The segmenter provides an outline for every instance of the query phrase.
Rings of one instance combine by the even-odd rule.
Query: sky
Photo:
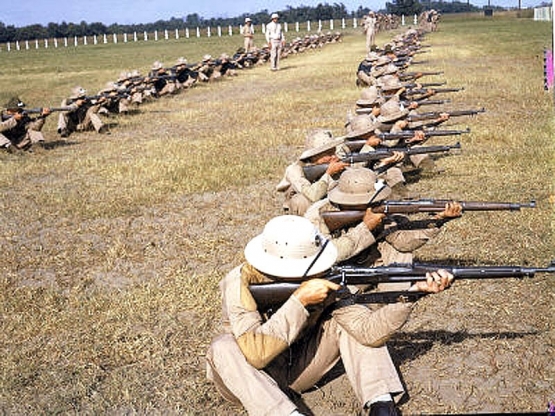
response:
[[[83,20],[87,23],[100,22],[106,25],[115,23],[126,24],[152,23],[158,20],[168,20],[173,17],[184,18],[189,14],[197,13],[202,18],[234,17],[246,13],[254,13],[264,10],[271,12],[284,10],[289,6],[294,7],[307,6],[316,7],[319,3],[332,5],[343,3],[349,12],[357,10],[360,5],[375,10],[384,9],[386,0],[305,0],[301,1],[289,0],[259,1],[235,0],[118,0],[79,0],[63,1],[23,0],[7,2],[1,9],[0,19],[6,26],[13,25],[19,27],[35,24],[40,24],[44,26],[51,22],[58,23],[79,23]],[[509,7],[518,7],[518,0],[470,0],[471,4],[480,7],[486,5]],[[521,0],[522,7],[529,7],[539,4],[542,0]]]

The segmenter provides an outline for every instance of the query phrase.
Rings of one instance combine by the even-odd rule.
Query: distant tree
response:
[[[393,3],[386,2],[386,9],[388,13],[396,15],[412,15],[421,13],[424,9],[424,6],[417,0],[393,0]]]

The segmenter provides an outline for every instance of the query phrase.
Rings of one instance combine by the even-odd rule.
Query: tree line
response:
[[[266,9],[253,14],[244,14],[231,18],[214,18],[206,19],[194,13],[181,18],[173,17],[168,20],[159,20],[153,23],[124,25],[116,23],[109,25],[98,22],[88,23],[84,21],[77,23],[56,23],[52,22],[47,25],[35,24],[22,27],[17,27],[0,22],[0,43],[40,39],[65,38],[89,36],[109,34],[140,33],[144,32],[184,30],[185,28],[238,26],[244,23],[245,17],[250,17],[255,25],[269,22],[272,11]],[[286,10],[278,11],[283,22],[297,22],[352,18],[363,18],[371,9],[360,6],[357,10],[349,12],[343,3],[325,4],[320,3],[315,7],[304,6],[296,7],[287,6]],[[386,10],[373,10],[377,12],[408,16],[420,13],[425,10],[434,9],[442,13],[450,13],[478,11],[482,9],[466,3],[456,1],[452,2],[407,0],[394,0],[390,3],[386,3]]]

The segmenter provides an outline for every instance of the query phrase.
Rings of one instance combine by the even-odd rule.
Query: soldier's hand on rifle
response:
[[[404,119],[403,119],[396,121],[394,124],[394,128],[405,129],[408,125],[408,120]]]
[[[329,163],[326,172],[328,175],[332,176],[344,170],[349,164],[346,162],[341,161],[338,157],[334,155],[330,159],[328,163]]]
[[[86,100],[84,99],[77,99],[75,102],[75,104],[79,107],[80,107],[85,104]]]
[[[325,279],[315,278],[302,282],[300,286],[293,294],[301,303],[304,307],[311,305],[319,304],[325,301],[331,291],[335,291],[340,289],[340,285],[337,284]]]
[[[407,108],[410,110],[413,110],[419,108],[419,103],[415,101],[411,101],[408,106]]]
[[[385,214],[381,213],[374,213],[371,208],[367,208],[363,220],[364,223],[370,231],[374,230],[375,229],[379,226],[385,217]]]
[[[447,288],[453,283],[454,277],[451,273],[446,270],[442,269],[438,269],[437,271],[431,272],[426,273],[426,281],[419,281],[412,285],[409,289],[409,291],[419,291],[429,293],[437,293],[442,291]]]
[[[426,138],[424,131],[418,130],[419,131],[415,131],[414,136],[411,138],[405,140],[406,143],[418,143],[423,142]]]
[[[441,213],[436,214],[436,218],[441,219],[448,219],[457,218],[461,216],[463,211],[462,206],[460,203],[453,201],[452,202],[448,202],[445,206],[445,207],[444,211],[440,212]]]
[[[376,166],[377,167],[391,165],[404,161],[405,155],[403,152],[394,151],[392,156],[390,156],[381,160]]]
[[[394,94],[398,96],[399,96],[403,94],[406,90],[406,87],[402,87]]]
[[[435,121],[440,122],[447,121],[449,119],[450,115],[450,114],[446,112],[443,112],[439,114],[439,118]]]
[[[365,144],[374,148],[375,148],[382,144],[382,140],[378,137],[376,135],[372,135],[367,139]]]
[[[51,112],[50,108],[42,108],[40,116],[41,115],[42,117],[46,117],[51,114]]]

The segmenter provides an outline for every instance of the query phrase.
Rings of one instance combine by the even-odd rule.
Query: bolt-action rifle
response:
[[[445,208],[446,204],[450,202],[458,202],[462,207],[463,212],[466,211],[519,211],[523,208],[536,208],[535,200],[528,203],[498,202],[474,201],[456,201],[445,199],[416,199],[414,200],[387,200],[369,207],[374,213],[393,214],[437,213],[442,212]],[[331,211],[320,213],[330,233],[359,223],[363,220],[366,210],[342,210],[340,211]]]
[[[342,158],[340,161],[351,164],[365,162],[371,162],[383,159],[393,155],[393,152],[400,152],[405,154],[407,156],[421,154],[447,152],[453,149],[460,149],[461,147],[460,142],[454,145],[417,147],[407,147],[397,148],[393,147],[389,148],[383,148],[373,151],[358,153],[351,153]],[[305,178],[311,182],[314,182],[320,178],[326,171],[329,165],[329,164],[308,165],[303,167]],[[348,145],[349,145],[349,142],[344,142]]]
[[[426,98],[422,98],[424,99],[414,100],[414,101],[420,105],[418,106],[433,105],[440,105],[451,102],[452,101],[448,99],[438,100],[430,100]],[[370,114],[372,111],[372,107],[364,107],[362,108],[358,108],[355,110],[356,114]],[[408,106],[411,102],[403,99],[403,104]]]
[[[475,266],[469,267],[429,264],[395,264],[387,266],[368,268],[359,268],[348,265],[332,267],[324,278],[341,285],[341,289],[333,293],[331,303],[340,302],[341,305],[379,303],[413,302],[427,295],[429,293],[416,291],[390,291],[353,294],[348,290],[347,285],[374,285],[380,283],[388,283],[411,282],[426,280],[426,273],[442,269],[449,271],[457,279],[477,279],[532,278],[539,273],[555,273],[555,259],[546,268],[504,265],[498,266]],[[276,282],[264,284],[250,285],[249,289],[255,300],[259,310],[263,312],[279,308],[294,292],[300,285],[300,281],[295,282]]]
[[[436,75],[442,75],[445,73],[442,71],[421,71],[419,72],[404,72],[398,75],[401,80],[404,80],[415,79],[421,76]]]
[[[383,140],[395,140],[412,138],[417,130],[404,130],[404,131],[393,133],[389,132],[385,132],[377,134],[377,138],[378,137]],[[446,136],[459,135],[463,134],[470,133],[470,127],[465,130],[422,130],[426,138],[438,136]]]
[[[66,107],[40,107],[36,108],[24,109],[22,112],[25,114],[42,114],[44,108],[48,108],[51,112],[60,112],[67,111],[71,110],[71,107],[64,106]]]
[[[425,94],[430,90],[437,94],[438,93],[458,92],[464,90],[464,86],[460,88],[433,88],[427,89],[423,88],[419,89],[407,89],[404,94],[405,95],[407,96],[421,94]]]
[[[418,121],[435,119],[439,117],[443,113],[447,114],[451,117],[466,116],[468,115],[472,116],[485,112],[485,108],[475,110],[458,110],[441,112],[439,111],[428,112],[416,114],[409,114],[406,119],[410,122]]]

